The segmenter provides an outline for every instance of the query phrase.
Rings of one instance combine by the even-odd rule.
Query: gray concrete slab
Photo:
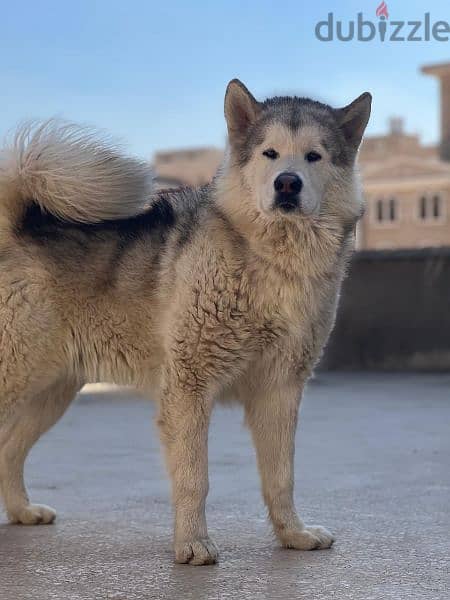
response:
[[[173,564],[171,550],[171,515],[168,486],[159,452],[158,436],[151,421],[154,410],[150,403],[131,394],[111,393],[82,395],[58,425],[38,443],[28,461],[27,478],[32,499],[58,508],[58,520],[54,526],[29,527],[9,526],[0,512],[0,600],[171,599],[291,598],[368,600],[445,599],[450,597],[449,563],[450,507],[450,376],[361,375],[325,374],[309,386],[302,409],[296,464],[296,500],[304,521],[326,525],[338,538],[332,550],[306,553],[280,549],[271,534],[260,495],[253,451],[238,408],[216,410],[210,436],[210,469],[211,489],[208,505],[209,530],[221,548],[220,564],[203,568]]]

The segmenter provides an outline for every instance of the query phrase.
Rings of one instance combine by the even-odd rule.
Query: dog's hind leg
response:
[[[53,509],[44,505],[30,504],[24,482],[24,463],[30,450],[39,437],[54,425],[64,413],[74,397],[80,386],[72,380],[65,379],[57,382],[33,398],[29,398],[17,405],[16,409],[7,422],[0,427],[0,489],[8,517],[12,523],[33,524],[44,524],[53,522],[56,514]]]

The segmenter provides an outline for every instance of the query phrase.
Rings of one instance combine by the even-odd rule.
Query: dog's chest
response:
[[[261,345],[261,351],[256,359],[260,364],[275,363],[289,365],[295,370],[313,364],[317,359],[333,325],[336,309],[339,290],[339,281],[334,278],[309,279],[305,278],[287,282],[279,281],[278,285],[267,285],[259,296],[259,312],[261,321],[259,333]]]

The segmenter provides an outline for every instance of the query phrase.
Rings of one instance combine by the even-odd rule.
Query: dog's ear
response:
[[[244,137],[249,127],[256,117],[260,108],[260,104],[243,84],[238,79],[234,79],[228,84],[225,96],[224,109],[228,129],[229,137],[231,143],[237,142]]]
[[[336,111],[338,122],[347,142],[356,151],[360,144],[371,113],[371,105],[372,97],[370,93],[365,92],[347,106]]]

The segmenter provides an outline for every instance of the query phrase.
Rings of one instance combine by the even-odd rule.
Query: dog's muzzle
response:
[[[300,178],[296,173],[284,172],[277,176],[274,182],[275,195],[274,200],[274,208],[278,208],[284,212],[292,212],[300,207],[300,193],[303,186],[302,180]]]

